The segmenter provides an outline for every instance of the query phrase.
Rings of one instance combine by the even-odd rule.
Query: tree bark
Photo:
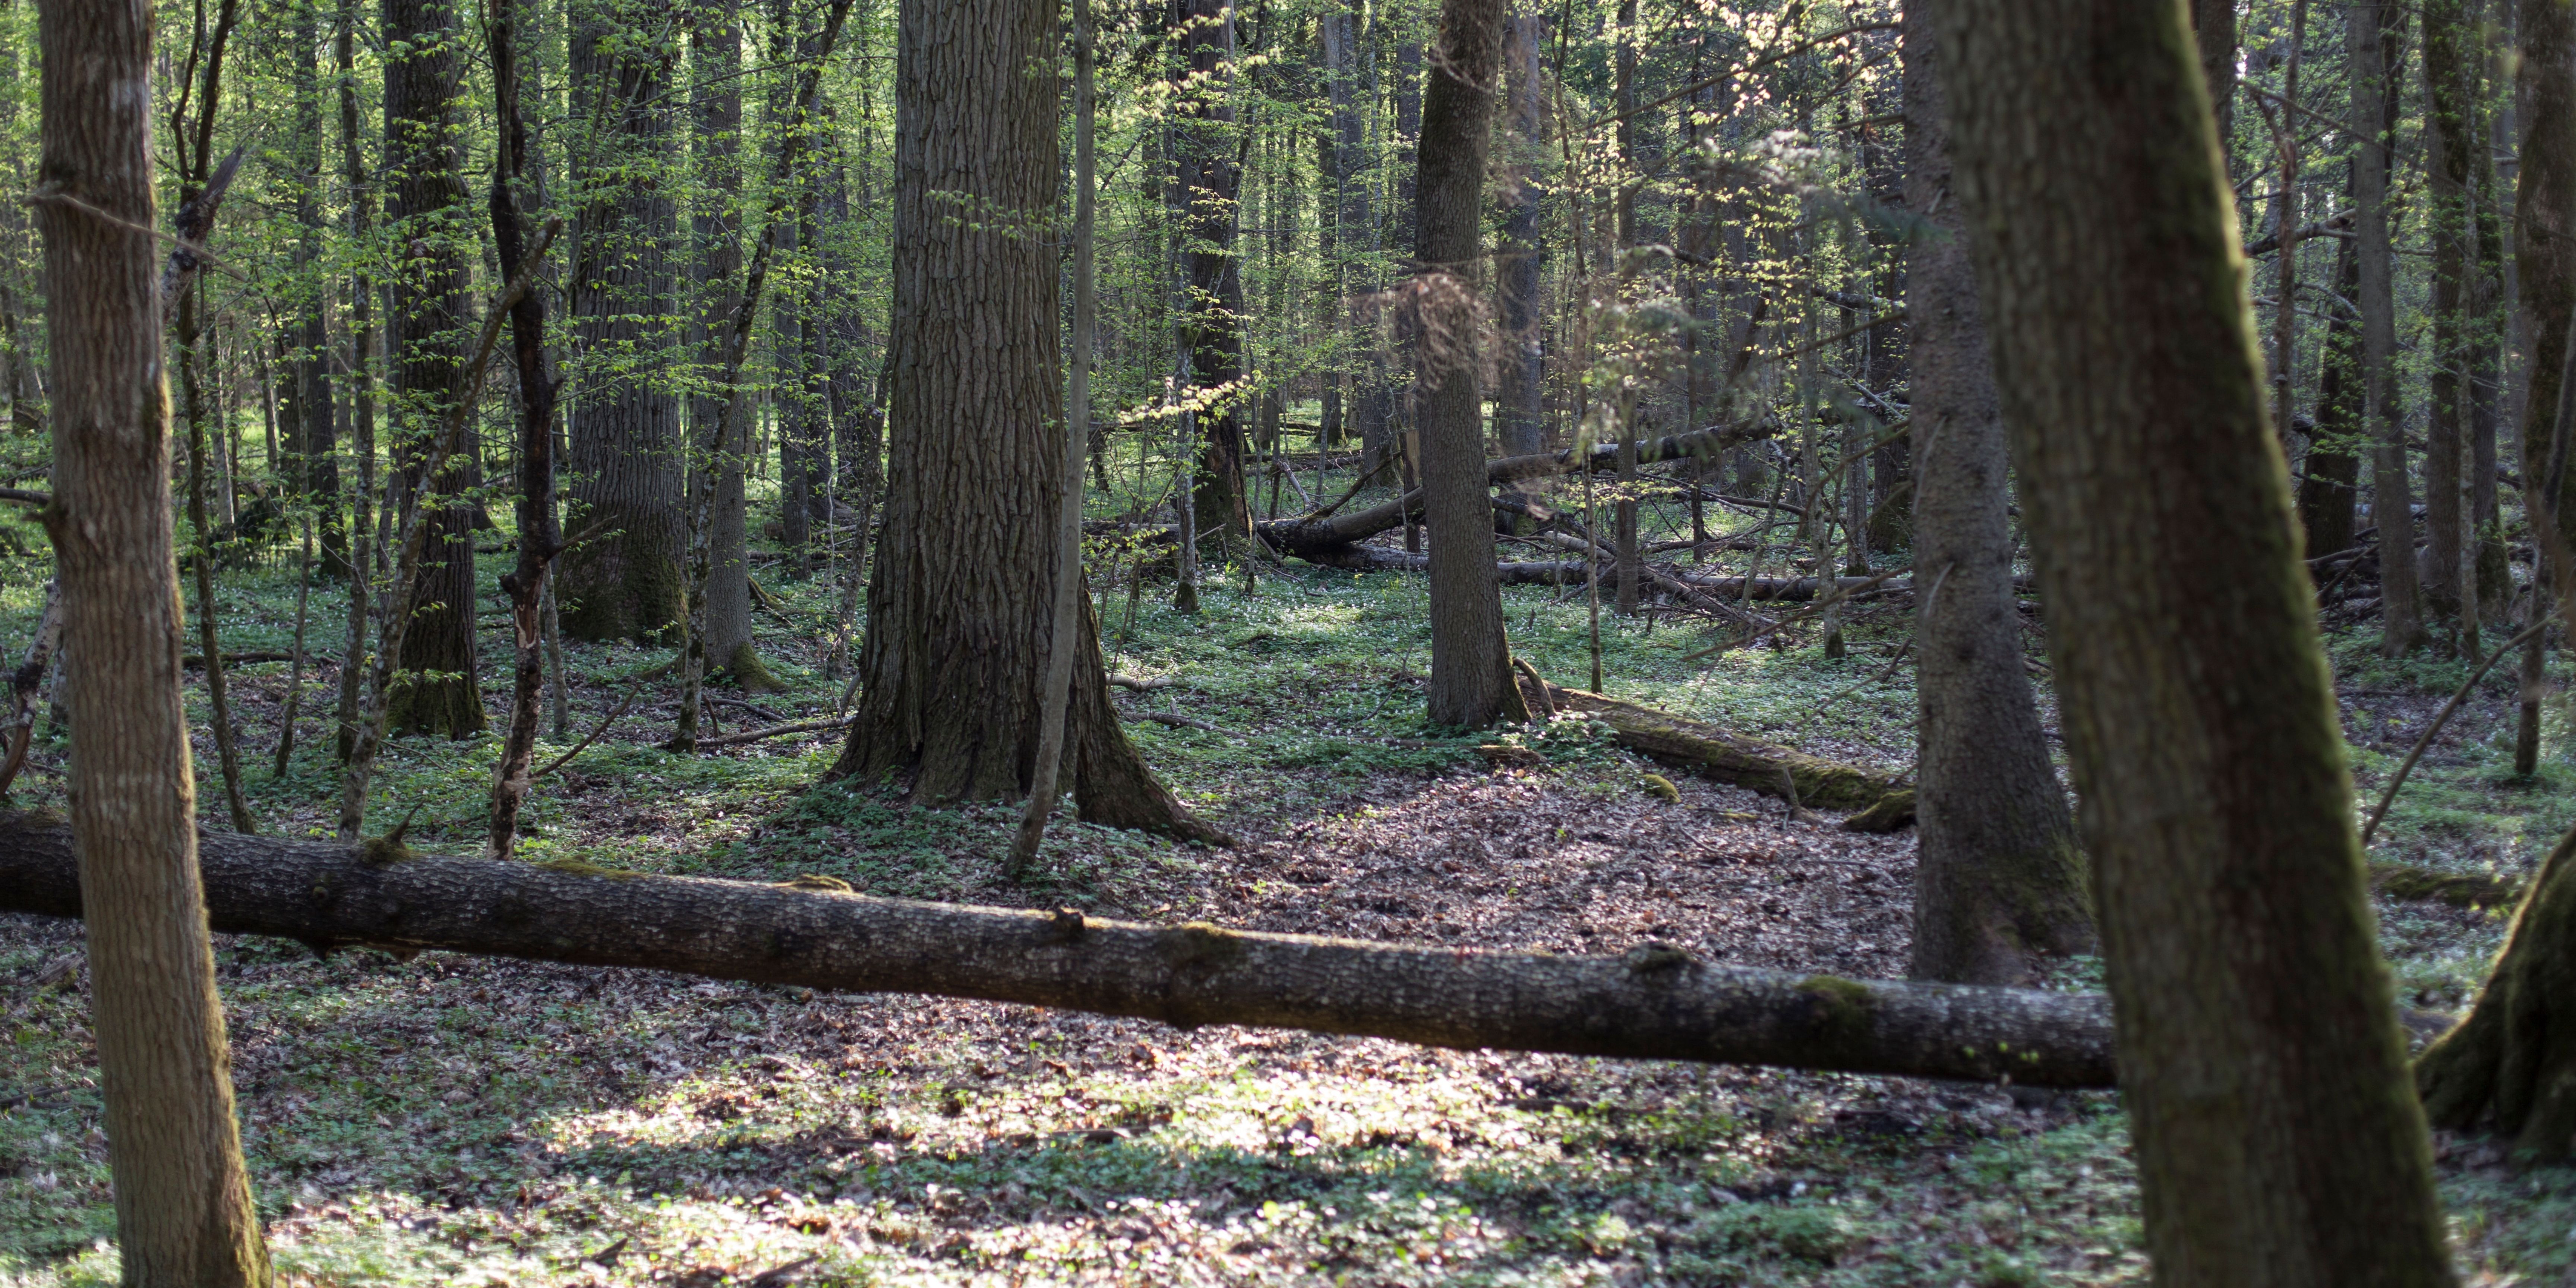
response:
[[[374,426],[376,333],[372,318],[374,297],[382,282],[362,267],[352,273],[349,294],[348,401],[353,454],[359,478],[351,500],[353,546],[346,631],[335,722],[335,759],[345,767],[354,757],[362,724],[372,722],[369,705],[382,699],[367,692],[362,681],[369,668],[347,661],[363,657],[374,597],[371,584],[382,556],[375,544],[377,476]],[[367,183],[355,67],[355,47],[359,0],[342,0],[333,32],[343,176],[349,191],[347,220],[353,244],[366,245],[372,234],[375,194]]]
[[[1376,1036],[1429,1045],[1767,1065],[2063,1087],[2113,1086],[2110,1015],[2101,996],[1859,980],[1704,964],[1671,947],[1645,943],[1621,958],[1583,958],[1235,931],[1203,923],[1158,927],[1057,913],[879,899],[839,891],[828,878],[773,885],[624,873],[573,863],[533,865],[415,854],[379,841],[366,847],[209,835],[204,856],[212,925],[225,932],[288,936],[321,947],[362,944],[651,969],[835,990],[956,996],[1155,1019],[1185,1027],[1237,1024]],[[63,829],[21,815],[0,817],[0,909],[75,917],[83,909]]]
[[[2189,0],[2195,47],[2214,113],[2223,158],[2231,151],[2230,142],[2233,136],[2233,107],[2237,82],[2238,26],[2235,0]]]
[[[488,851],[494,859],[507,859],[514,850],[520,812],[529,793],[545,666],[542,610],[548,574],[564,543],[555,511],[554,429],[556,384],[545,346],[544,292],[524,290],[510,306],[510,327],[519,394],[517,565],[499,581],[509,603],[513,630],[514,664],[509,722],[494,780],[488,826]],[[522,117],[516,40],[517,0],[493,0],[487,25],[487,51],[493,70],[499,153],[487,205],[499,261],[515,272],[533,272],[535,265],[525,264],[527,236],[516,187],[527,180],[528,134]]]
[[[2576,831],[2569,832],[2554,848],[2519,903],[2504,949],[2469,1016],[2420,1056],[2414,1073],[2427,1116],[2435,1125],[2462,1131],[2489,1130],[2511,1138],[2516,1166],[2559,1165],[2568,1160],[2576,1133],[2576,1019],[2568,1010],[2576,1001]]]
[[[2519,9],[2518,113],[2526,127],[2520,151],[2514,226],[2520,302],[2525,322],[2527,374],[2519,440],[2522,466],[2528,486],[2546,455],[2562,397],[2563,362],[2576,312],[2576,14],[2550,0],[2524,0]],[[2556,519],[2561,538],[2576,538],[2576,470],[2570,470],[2556,499]]]
[[[2466,45],[2476,38],[2460,0],[2427,0],[2421,15],[2430,227],[2434,258],[2431,288],[2433,360],[2427,373],[2430,398],[2425,476],[2429,546],[2424,601],[2437,618],[2456,621],[2475,589],[2464,562],[2475,541],[2473,512],[2463,503],[2470,443],[2473,352],[2469,339],[2476,234],[2468,201],[2473,175],[2471,153],[2484,146],[2476,131],[2468,69],[2474,56]],[[2459,621],[2469,639],[2475,639],[2475,620]]]
[[[2012,565],[2008,457],[1960,208],[1952,190],[1934,7],[1955,0],[1911,0],[1903,28],[1907,207],[1931,227],[1911,240],[1906,269],[1914,488],[1914,586],[1937,588],[1916,596],[1918,851],[1911,972],[1916,978],[1987,984],[2034,983],[2041,957],[2093,951],[2088,874],[2024,667]]]
[[[385,38],[396,51],[386,62],[387,220],[401,253],[391,289],[392,397],[400,429],[397,446],[408,489],[424,489],[439,500],[425,500],[424,554],[420,576],[402,610],[410,615],[398,674],[382,696],[391,732],[441,734],[462,740],[487,726],[478,680],[473,489],[479,479],[471,440],[435,477],[421,477],[444,422],[453,413],[470,321],[465,296],[468,274],[462,221],[468,197],[462,174],[462,19],[444,0],[387,0]]]
[[[1054,206],[1059,174],[1055,79],[1029,70],[1054,58],[1053,5],[1020,0],[997,8],[918,6],[904,12],[897,60],[897,178],[894,202],[894,392],[885,522],[867,596],[867,632],[858,667],[863,694],[846,748],[828,776],[870,782],[899,775],[914,800],[1020,799],[1032,782],[1048,621],[1044,608],[1057,557],[1048,520],[1061,504],[1063,418],[1056,253],[1051,240],[1004,222],[954,220],[956,202],[1042,221]],[[1115,719],[1087,605],[1075,647],[1066,754],[1084,819],[1213,841],[1222,835],[1193,817],[1153,777]]]
[[[2309,557],[2321,557],[2352,549],[2356,545],[2355,518],[2359,457],[2351,448],[2354,436],[2362,432],[2364,411],[2360,328],[2339,310],[2329,315],[2319,370],[2313,432],[2298,492],[2298,509]],[[2359,261],[2351,238],[2337,241],[2335,290],[2342,299],[2354,299],[2359,292]]]
[[[281,384],[288,395],[281,416],[289,459],[283,481],[308,505],[317,509],[324,568],[331,577],[349,577],[352,565],[341,500],[326,310],[328,285],[316,270],[327,230],[322,206],[323,124],[318,59],[320,55],[319,0],[295,6],[293,69],[295,124],[290,154],[294,168],[296,237],[292,254],[298,308],[287,378]]]
[[[1235,50],[1235,7],[1231,0],[1174,0],[1173,16],[1188,57],[1188,83],[1177,102],[1176,155],[1185,222],[1181,231],[1187,277],[1181,331],[1193,385],[1202,392],[1237,385],[1243,376],[1245,301],[1236,246],[1243,172],[1233,93]],[[1198,530],[1221,534],[1228,542],[1249,535],[1250,520],[1243,465],[1242,392],[1234,390],[1197,414],[1197,466],[1191,488]]]
[[[1998,387],[2039,564],[2063,717],[2096,885],[2149,1250],[2160,1285],[2448,1284],[2453,1280],[2421,1113],[2410,1089],[2386,971],[2376,954],[2342,738],[2265,393],[2225,175],[2181,5],[1952,0],[1934,13],[1940,45],[1960,72],[1946,80],[1956,184],[1967,218]]]
[[[576,11],[571,40],[571,101],[587,127],[570,152],[573,189],[589,198],[577,213],[570,297],[574,346],[581,353],[568,444],[573,480],[566,519],[573,530],[590,534],[564,556],[556,577],[562,629],[578,639],[654,643],[672,638],[685,612],[684,456],[678,403],[663,369],[676,354],[662,318],[673,311],[669,248],[677,233],[672,185],[638,177],[674,167],[672,111],[658,100],[669,90],[670,67],[649,32],[620,30],[612,13]],[[738,82],[725,81],[708,89],[720,94]]]
[[[2373,515],[2381,536],[2382,652],[2400,657],[2425,642],[2402,406],[2399,401],[2389,192],[2394,138],[2392,107],[2406,14],[2393,0],[2359,0],[2346,5],[2351,128],[2358,141],[2355,222],[2366,417],[2376,442],[2372,460]]]
[[[740,304],[738,296],[743,265],[740,220],[735,211],[741,187],[742,104],[739,75],[742,58],[738,0],[720,0],[693,10],[691,79],[698,160],[709,195],[691,215],[699,296],[694,327],[700,364],[712,376],[723,372],[728,326]],[[690,399],[691,429],[699,445],[697,468],[707,471],[713,480],[709,577],[705,615],[709,664],[747,693],[783,689],[761,658],[754,643],[748,557],[747,451],[715,441],[725,391],[710,389]]]
[[[58,879],[87,891],[92,1003],[124,1283],[142,1288],[232,1288],[270,1280],[241,1150],[198,867],[195,791],[182,693],[180,604],[170,492],[170,404],[164,374],[151,111],[155,78],[150,4],[101,1],[41,6],[41,181],[34,203],[46,270],[53,398],[52,502],[43,514],[57,557],[64,615],[66,686],[72,711],[71,826],[53,831]]]
[[[1530,718],[1513,676],[1494,566],[1494,528],[1487,488],[1475,299],[1480,268],[1483,201],[1494,100],[1501,73],[1507,5],[1500,0],[1443,0],[1419,143],[1417,274],[1410,288],[1416,293],[1417,412],[1424,479],[1424,511],[1430,527],[1430,607],[1433,651],[1427,715],[1435,725],[1476,728]]]

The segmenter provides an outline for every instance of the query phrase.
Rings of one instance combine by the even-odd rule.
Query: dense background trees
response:
[[[1917,788],[1866,826],[1920,819],[1912,969],[1933,980],[2055,979],[2091,946],[2095,896],[2127,1015],[2151,1188],[2205,1144],[2324,1105],[2254,1164],[2178,1193],[2234,1219],[2306,1184],[2313,1134],[2355,1139],[2379,1229],[2428,1245],[2417,1145],[2359,899],[2361,873],[2315,619],[2370,615],[2398,668],[2528,637],[2515,781],[2540,780],[2552,610],[2568,596],[2569,156],[2576,42],[2556,5],[2220,2],[2087,17],[1982,0],[1947,9],[1625,0],[1520,10],[1488,0],[1176,0],[1093,12],[1096,304],[1070,329],[1065,14],[1033,0],[992,11],[852,0],[701,3],[171,0],[152,110],[184,258],[207,270],[167,313],[188,428],[180,526],[230,824],[260,826],[226,697],[225,575],[312,554],[321,637],[339,636],[343,835],[389,831],[371,775],[387,733],[474,740],[510,693],[489,849],[508,854],[534,783],[540,690],[569,743],[562,641],[652,650],[617,675],[681,756],[783,731],[835,734],[842,754],[822,777],[932,808],[1043,793],[1061,768],[1091,822],[1222,841],[1157,775],[1121,721],[1230,732],[1187,715],[1123,711],[1101,640],[1129,634],[1149,586],[1181,608],[1330,569],[1427,573],[1428,674],[1388,661],[1433,737],[1579,710],[1622,742],[1782,797],[1793,822],[1885,784],[1515,667],[1503,583],[1586,597],[1592,689],[1609,689],[1602,638],[1691,629],[1688,661],[1744,668],[1797,643],[1839,660],[1862,597],[1911,595],[1913,636],[1829,708],[1915,657]],[[2561,973],[2562,857],[2481,1014],[2426,1070],[2443,1122],[2516,1128],[2544,1156],[2576,1110],[2538,1089],[2568,1054],[2511,1029]],[[15,205],[0,214],[0,464],[19,485],[74,459],[70,278]],[[759,703],[784,688],[757,641],[786,593],[827,604],[829,714],[789,721]],[[2178,1050],[2273,1072],[2228,1092],[2256,1124],[2175,1130],[2160,1088],[2198,1085]],[[5,8],[0,160],[30,179],[34,39],[24,7]],[[2137,60],[2134,101],[2045,88],[2096,45]],[[2087,867],[2048,736],[2060,702],[2095,853]],[[2025,567],[2041,573],[2060,670],[2029,661]],[[1549,730],[1510,728],[1473,753],[1525,765]],[[1270,632],[1209,642],[1210,656],[1257,669]],[[1055,533],[1069,503],[1089,521],[1076,561]],[[1088,377],[1065,407],[1066,330]],[[2256,908],[2203,897],[2260,885]]]

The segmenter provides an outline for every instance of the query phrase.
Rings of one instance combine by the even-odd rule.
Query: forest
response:
[[[2558,0],[1156,0],[0,0],[0,1283],[12,1288],[838,1284],[2531,1285],[2576,1283],[2576,392],[2576,12]]]

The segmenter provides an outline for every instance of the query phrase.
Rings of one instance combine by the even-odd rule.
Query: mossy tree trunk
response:
[[[384,697],[392,732],[468,737],[487,727],[477,675],[474,523],[479,511],[467,494],[478,480],[471,440],[433,479],[418,477],[452,406],[471,326],[465,298],[468,273],[463,239],[470,215],[462,169],[463,21],[449,5],[431,0],[388,0],[386,40],[405,53],[387,59],[386,102],[387,215],[396,244],[411,248],[393,277],[391,392],[400,430],[397,448],[411,488],[426,488],[435,500],[425,500],[422,572],[408,603],[392,608],[412,614],[400,659],[401,671]]]
[[[2443,1285],[2454,1279],[2423,1129],[2369,909],[2340,727],[2265,389],[2222,156],[2182,4],[1945,0],[1934,13],[1940,46],[1958,73],[1945,78],[1956,189],[1965,209],[1998,388],[2038,561],[2067,739],[2095,876],[2126,1105],[2139,1161],[2146,1245],[2160,1285]]]
[[[2428,1118],[2434,1125],[2460,1130],[2489,1129],[2512,1139],[2515,1161],[2526,1164],[2566,1163],[2576,1142],[2576,830],[2571,830],[2554,848],[2517,909],[2505,947],[2469,1016],[2424,1052],[2415,1065],[2416,1083]]]
[[[674,356],[662,318],[673,310],[669,247],[676,234],[675,184],[646,180],[673,163],[668,67],[652,31],[627,29],[652,20],[638,7],[583,0],[575,7],[570,56],[573,100],[585,122],[597,118],[604,128],[578,131],[569,154],[575,190],[591,197],[576,213],[574,272],[569,290],[575,347],[586,359],[577,373],[568,444],[572,481],[566,524],[584,538],[567,551],[556,574],[562,629],[580,640],[660,642],[672,635],[685,610],[684,456],[678,402],[662,370]]]
[[[1055,548],[1053,524],[1065,485],[1058,268],[1049,226],[1060,173],[1055,77],[1034,72],[1055,58],[1054,5],[1031,0],[990,7],[912,6],[903,13],[898,53],[892,406],[885,519],[867,597],[866,637],[858,662],[864,692],[844,751],[827,778],[902,779],[915,800],[1018,799],[1029,790],[1038,740]],[[1066,764],[1085,819],[1208,841],[1223,837],[1184,809],[1153,777],[1115,719],[1086,595],[1067,708]],[[959,202],[974,211],[1012,212],[1012,218],[958,219]]]
[[[2089,952],[2094,945],[2087,875],[2070,811],[2056,777],[2024,664],[2013,577],[2007,453],[1960,210],[1952,186],[1932,6],[1950,0],[1912,0],[1903,19],[1907,203],[1932,229],[1913,239],[1907,260],[1914,490],[1919,830],[1911,972],[1916,978],[1987,984],[2031,984],[2042,956]]]

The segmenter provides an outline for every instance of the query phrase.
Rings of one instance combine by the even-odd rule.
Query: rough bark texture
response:
[[[453,404],[470,326],[466,301],[465,205],[460,133],[465,35],[456,9],[442,0],[386,0],[386,40],[406,53],[386,59],[386,217],[404,253],[391,284],[392,401],[400,429],[397,442],[409,486],[455,502],[427,501],[422,572],[410,598],[400,673],[384,697],[392,732],[468,737],[487,727],[477,676],[474,504],[464,496],[477,480],[473,451],[460,452],[431,480],[418,475]]]
[[[1951,0],[1934,14],[1941,47],[1959,73],[1947,79],[1955,185],[1966,210],[2002,405],[2040,565],[2063,717],[2097,889],[2149,1250],[2160,1285],[2445,1285],[2452,1277],[2421,1112],[2414,1101],[2365,889],[2340,730],[2245,296],[2242,260],[2208,102],[2180,5]]]
[[[2350,120],[2359,139],[2354,218],[2367,423],[2375,441],[2372,459],[2372,512],[2381,536],[2382,651],[2400,656],[2425,640],[2403,419],[2399,395],[2389,193],[2394,145],[2392,101],[2406,14],[2394,0],[2368,0],[2345,6],[2351,83]]]
[[[2416,1066],[2417,1085],[2428,1117],[2435,1125],[2460,1130],[2492,1130],[2513,1140],[2517,1164],[2564,1164],[2576,1139],[2576,999],[2576,830],[2556,845],[2520,903],[2505,947],[2469,1017],[2424,1052]],[[2430,896],[2467,904],[2473,900],[2437,890]]]
[[[2034,983],[2038,955],[2088,952],[2094,947],[2086,869],[2025,671],[2012,568],[2007,443],[1998,411],[1963,222],[1952,186],[1933,19],[1934,0],[1911,0],[1903,22],[1908,207],[1930,227],[1912,241],[1906,267],[1914,487],[1914,586],[1938,588],[1916,597],[1918,853],[1911,973],[1917,978],[1996,984]]]
[[[35,216],[44,247],[52,369],[53,501],[43,515],[57,555],[65,631],[65,680],[76,747],[70,771],[71,830],[53,830],[55,884],[87,892],[92,1003],[124,1283],[140,1288],[229,1288],[267,1283],[269,1275],[236,1127],[225,1034],[197,869],[196,801],[182,691],[181,628],[170,489],[170,408],[163,370],[154,195],[152,7],[138,0],[40,7],[42,127]]]
[[[2189,0],[2195,46],[2214,111],[2222,153],[2232,135],[2233,107],[2237,79],[2238,27],[2235,0]]]
[[[279,412],[287,456],[284,474],[288,485],[318,509],[325,569],[334,577],[347,577],[351,566],[341,503],[325,303],[331,286],[314,271],[327,233],[322,204],[323,126],[318,61],[320,56],[319,3],[296,5],[294,23],[293,81],[296,98],[293,143],[295,222],[300,230],[291,253],[297,276],[297,317],[288,379],[280,383],[288,396]]]
[[[832,778],[903,778],[912,797],[928,802],[1020,797],[1028,790],[1037,742],[1049,588],[1057,556],[1050,523],[1061,503],[1063,414],[1056,251],[1046,229],[1059,179],[1055,81],[1029,69],[1054,57],[1053,7],[1034,0],[987,9],[923,6],[906,11],[899,41],[894,264],[894,389],[885,524],[869,585],[866,639],[858,663],[864,697]],[[1068,709],[1067,757],[1084,819],[1213,840],[1221,835],[1189,815],[1152,776],[1114,717],[1086,595]],[[960,201],[986,216],[955,219]]]
[[[1433,651],[1427,716],[1436,725],[1483,728],[1501,720],[1526,721],[1529,715],[1514,680],[1495,573],[1495,536],[1488,493],[1474,302],[1480,255],[1485,172],[1509,7],[1500,0],[1443,0],[1419,143],[1417,275],[1421,337],[1413,347],[1420,365],[1415,382],[1424,484],[1424,511],[1430,526],[1430,607]]]
[[[563,630],[582,640],[666,640],[684,615],[685,524],[680,409],[662,370],[674,355],[660,318],[672,310],[668,253],[678,217],[669,184],[643,181],[633,172],[671,165],[673,112],[657,100],[668,90],[669,68],[644,32],[620,32],[619,26],[658,20],[616,11],[606,0],[586,0],[575,12],[571,54],[572,101],[598,137],[577,139],[572,155],[573,188],[585,198],[577,213],[575,264],[570,289],[574,344],[583,355],[569,432],[570,501],[567,527],[588,535],[561,560],[557,591]]]
[[[737,307],[743,266],[740,221],[734,209],[741,185],[742,102],[737,74],[742,63],[738,0],[729,0],[695,10],[692,72],[693,120],[708,198],[692,216],[698,298],[693,330],[701,366],[713,377],[724,369],[726,336]],[[745,691],[768,691],[783,687],[771,676],[754,646],[748,562],[748,520],[745,490],[747,453],[713,442],[724,399],[722,391],[710,390],[690,399],[691,431],[700,444],[702,467],[713,475],[706,623],[709,664]]]
[[[1230,0],[1173,0],[1174,27],[1188,53],[1189,87],[1179,98],[1175,141],[1179,188],[1184,203],[1185,293],[1181,343],[1189,358],[1191,380],[1201,391],[1236,384],[1243,375],[1245,301],[1236,243],[1242,175],[1240,144],[1231,92],[1235,54],[1235,7]],[[1196,475],[1192,487],[1198,530],[1237,538],[1249,531],[1249,511],[1244,479],[1243,396],[1226,397],[1194,418],[1199,432]]]
[[[845,991],[928,993],[1151,1018],[1182,1026],[1241,1024],[1378,1036],[1431,1045],[1755,1064],[2069,1087],[2112,1086],[2111,1021],[2100,996],[1849,979],[1704,964],[1669,946],[1647,943],[1618,958],[1567,957],[1232,931],[1203,923],[1160,927],[1056,913],[881,899],[838,891],[827,878],[777,885],[640,875],[568,863],[533,865],[412,854],[381,842],[364,847],[220,836],[205,841],[206,886],[217,930],[293,937],[316,945],[369,944],[653,969]],[[74,917],[82,908],[62,827],[19,814],[0,818],[0,909]]]

